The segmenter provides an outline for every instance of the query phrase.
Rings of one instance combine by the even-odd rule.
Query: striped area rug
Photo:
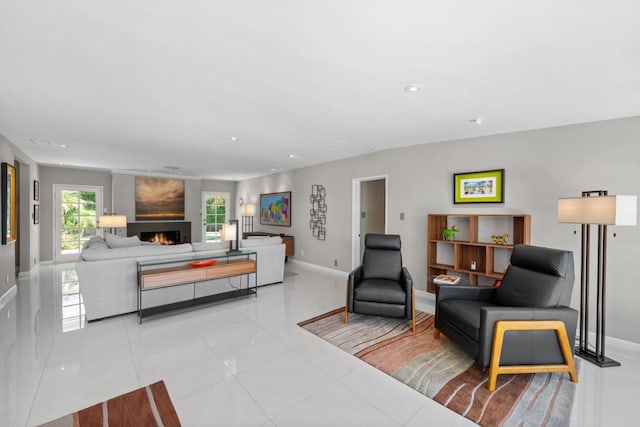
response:
[[[177,427],[181,425],[175,410],[163,381],[152,384],[135,390],[65,416],[42,425],[48,427],[90,427],[97,426],[106,427],[127,426],[154,427],[158,426],[169,427]]]
[[[508,375],[499,375],[495,392],[490,392],[486,389],[487,373],[477,366],[471,358],[442,334],[437,341],[434,337],[434,315],[416,311],[417,319],[416,333],[411,333],[409,320],[361,315],[350,313],[348,326],[343,323],[344,308],[340,308],[300,323],[301,327],[379,369],[459,414],[482,426],[551,426],[568,425],[575,393],[576,384],[571,382],[567,373],[551,373]]]

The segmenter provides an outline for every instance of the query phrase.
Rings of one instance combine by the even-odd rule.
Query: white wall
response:
[[[580,251],[579,227],[557,223],[557,198],[579,196],[582,190],[606,189],[612,194],[639,194],[640,170],[640,117],[623,119],[421,145],[385,151],[251,180],[238,182],[236,199],[242,196],[245,201],[257,202],[259,193],[292,190],[292,228],[256,226],[264,230],[294,234],[296,241],[295,258],[333,269],[333,260],[338,260],[338,270],[349,271],[351,267],[351,184],[353,178],[388,174],[388,232],[402,235],[403,258],[419,289],[426,288],[426,214],[439,212],[527,213],[532,216],[532,244],[573,250],[577,259]],[[640,311],[636,308],[640,297],[640,270],[634,267],[640,245],[640,227],[609,227],[608,298],[607,335],[640,343]],[[505,204],[454,205],[452,201],[452,175],[456,172],[505,168]],[[312,184],[323,184],[327,191],[327,236],[324,242],[312,237],[309,227],[309,197]],[[576,281],[572,305],[578,307],[579,285]],[[400,213],[405,213],[405,221],[399,219]],[[575,269],[579,273],[579,258]]]

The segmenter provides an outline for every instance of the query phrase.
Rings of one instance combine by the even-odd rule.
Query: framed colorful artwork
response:
[[[460,173],[453,175],[454,200],[454,204],[475,203],[504,203],[504,181],[505,169],[494,170]]]
[[[260,194],[260,224],[264,225],[287,226],[291,226],[291,191],[286,192]]]

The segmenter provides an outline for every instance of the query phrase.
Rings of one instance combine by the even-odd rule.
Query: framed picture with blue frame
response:
[[[453,175],[453,198],[454,204],[483,203],[504,203],[505,173],[504,169],[459,173]]]

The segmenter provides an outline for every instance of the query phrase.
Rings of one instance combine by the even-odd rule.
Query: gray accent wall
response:
[[[351,270],[352,179],[360,177],[388,175],[388,232],[402,235],[403,261],[411,272],[418,289],[426,289],[427,213],[526,213],[532,216],[532,244],[572,250],[576,258],[576,272],[580,267],[580,226],[557,224],[557,199],[561,197],[577,197],[585,190],[607,189],[610,194],[640,194],[640,117],[622,119],[419,145],[379,152],[288,172],[239,182],[237,186],[236,203],[241,196],[246,201],[257,202],[260,193],[292,190],[292,227],[267,227],[256,225],[257,229],[295,235],[295,259],[333,269],[335,260],[339,261],[337,269],[345,272]],[[640,249],[640,226],[632,227],[608,227],[608,270],[607,335],[640,343],[640,311],[637,307],[640,296],[640,270],[635,265]],[[505,204],[453,205],[452,175],[456,173],[505,168]],[[328,211],[326,241],[320,241],[313,237],[309,225],[309,196],[313,183],[326,186]],[[579,278],[573,290],[572,306],[579,307]],[[405,220],[400,220],[400,212],[405,212]]]
[[[201,241],[202,234],[201,230],[202,224],[201,205],[202,191],[214,191],[229,192],[233,201],[234,198],[235,182],[231,181],[209,180],[204,180],[189,178],[184,178],[185,182],[185,221],[191,221],[191,233],[192,241],[197,242]],[[129,222],[135,222],[135,174],[113,173],[113,207],[115,212],[121,215],[126,215]],[[171,178],[182,179],[179,177],[173,177]]]

